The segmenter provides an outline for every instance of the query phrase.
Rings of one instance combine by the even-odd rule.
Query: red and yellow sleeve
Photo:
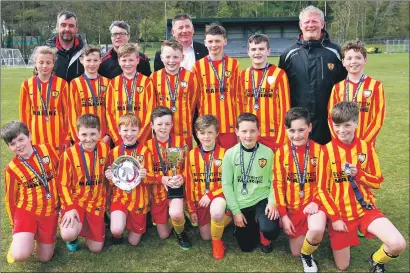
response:
[[[81,100],[77,84],[77,79],[74,79],[69,85],[69,95],[70,97],[68,111],[68,120],[70,129],[70,133],[71,139],[77,142],[78,140],[77,134],[76,125],[77,120],[81,114]]]
[[[186,158],[185,163],[185,167],[184,171],[185,185],[186,196],[187,208],[189,213],[193,213],[196,212],[196,208],[194,202],[195,198],[194,197],[194,184],[192,172],[191,167],[191,163],[190,157],[191,159],[191,154],[195,153],[193,151],[188,154],[187,160]]]
[[[63,80],[61,85],[62,101],[62,110],[63,120],[62,118],[63,124],[61,125],[64,142],[67,148],[70,144],[71,139],[69,123],[69,110],[64,106],[69,106],[69,88],[68,83],[64,80]]]
[[[237,101],[236,106],[236,113],[238,117],[241,113],[245,112],[245,104],[244,106],[245,100],[245,89],[246,91],[245,82],[245,77],[247,69],[241,71],[238,81],[238,86],[236,94],[237,99],[235,100]]]
[[[283,70],[282,76],[278,85],[279,89],[279,98],[280,114],[278,133],[277,135],[276,142],[277,145],[280,146],[284,144],[286,140],[285,121],[285,117],[287,112],[290,108],[290,91],[288,79],[287,75]]]
[[[273,171],[273,189],[275,197],[277,207],[281,216],[287,215],[286,196],[286,171],[284,168],[282,163],[284,159],[284,152],[283,148],[276,151],[274,158]]]
[[[11,225],[14,226],[14,214],[16,206],[17,193],[18,193],[17,181],[14,176],[10,171],[9,173],[9,168],[7,167],[4,172],[5,192],[5,205],[6,209],[10,222]]]
[[[73,171],[69,157],[67,152],[64,152],[60,158],[60,162],[58,172],[58,182],[59,180],[58,191],[62,207],[64,210],[68,211],[74,208],[74,204],[71,197],[73,192],[73,184],[72,186],[73,179],[72,175]]]
[[[30,128],[31,121],[32,117],[31,112],[31,100],[29,94],[28,80],[26,80],[21,84],[20,91],[19,114],[20,120],[24,123]]]
[[[367,126],[362,137],[362,139],[370,143],[374,143],[377,136],[380,130],[384,123],[385,117],[385,102],[384,89],[382,83],[379,83],[378,87],[374,89],[377,90],[376,95],[373,102],[372,103],[373,106],[370,113],[373,118]]]
[[[155,101],[154,94],[153,82],[152,82],[151,78],[146,78],[145,85],[145,93],[143,99],[143,106],[141,110],[143,112],[139,114],[140,118],[142,115],[143,117],[141,120],[141,132],[139,137],[138,140],[140,143],[145,143],[145,142],[149,137],[150,139],[149,134],[151,133],[151,129],[150,124],[151,113],[154,108]]]
[[[115,144],[119,143],[119,136],[116,121],[116,113],[115,90],[115,86],[114,86],[116,77],[110,81],[107,92],[106,97],[106,116],[108,132],[112,139]]]
[[[381,185],[384,180],[384,178],[381,171],[379,162],[378,157],[373,146],[369,143],[364,143],[368,145],[367,149],[371,152],[368,154],[369,158],[366,167],[367,168],[363,171],[359,166],[358,171],[358,172],[355,178],[356,181],[364,185],[373,189],[378,189],[382,186]]]
[[[156,178],[153,167],[153,156],[151,151],[147,148],[146,147],[144,154],[144,160],[145,164],[144,164],[147,171],[147,175],[144,181],[147,184],[153,184],[157,183],[156,180]]]
[[[338,83],[333,86],[331,94],[329,99],[328,106],[328,125],[331,133],[331,137],[333,138],[337,137],[336,136],[333,129],[332,123],[331,112],[334,106],[339,102],[340,102],[339,95],[339,89],[341,85],[342,87],[344,81]]]

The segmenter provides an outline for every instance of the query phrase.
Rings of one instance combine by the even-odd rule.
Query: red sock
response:
[[[269,246],[271,242],[271,241],[264,237],[263,233],[260,231],[259,230],[260,236],[260,243],[265,246]]]

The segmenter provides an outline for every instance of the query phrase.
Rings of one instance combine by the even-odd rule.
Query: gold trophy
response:
[[[182,148],[178,147],[176,147],[166,148],[165,153],[164,161],[170,171],[172,172],[172,176],[175,176],[182,173],[186,156],[186,150]],[[179,187],[175,185],[169,188],[168,189],[168,197],[169,199],[178,198],[183,198],[184,196],[184,187],[182,186]],[[175,181],[175,179],[171,178],[171,182]]]

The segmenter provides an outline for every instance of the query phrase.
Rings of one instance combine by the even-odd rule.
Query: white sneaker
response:
[[[318,272],[318,268],[316,262],[313,257],[313,255],[307,255],[301,254],[301,260],[303,265],[304,271],[305,273]]]

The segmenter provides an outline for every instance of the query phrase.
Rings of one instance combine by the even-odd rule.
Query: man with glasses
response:
[[[113,46],[102,59],[102,63],[101,64],[98,72],[100,75],[111,79],[121,74],[122,70],[118,62],[118,58],[117,51],[120,46],[125,44],[129,42],[130,38],[130,28],[129,24],[123,21],[113,21],[109,28],[111,34],[111,38]],[[151,75],[151,70],[148,57],[140,52],[139,55],[139,63],[137,67],[137,72],[141,73],[148,77]]]

